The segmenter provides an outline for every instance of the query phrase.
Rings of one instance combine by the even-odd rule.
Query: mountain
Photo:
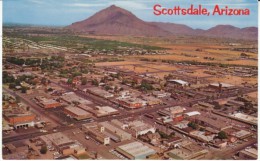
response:
[[[128,11],[119,7],[113,5],[109,7],[98,12],[89,18],[82,21],[76,22],[66,27],[67,28],[75,32],[100,35],[120,35],[143,36],[152,36],[156,37],[161,36],[187,35],[196,36],[220,37],[227,38],[242,39],[246,39],[257,40],[258,34],[258,27],[249,27],[241,29],[230,25],[218,25],[207,30],[197,29],[192,29],[191,27],[181,24],[170,23],[154,22],[146,22],[136,17],[135,15]]]
[[[170,34],[170,33],[156,26],[142,20],[138,18],[130,12],[114,5],[111,6],[95,14],[89,18],[85,20],[71,24],[68,28],[74,31],[79,32],[96,34],[107,35],[121,35],[142,36],[165,36]]]
[[[207,30],[202,34],[205,36],[215,36],[228,38],[243,39],[252,39],[257,40],[258,34],[258,29],[256,27],[252,27],[242,28],[242,29],[229,25],[218,25],[214,27]]]
[[[171,33],[176,35],[181,34],[189,35],[194,33],[195,30],[188,26],[180,24],[170,23],[156,22],[152,22],[149,24],[155,25],[160,28]]]
[[[190,27],[185,25],[172,23],[167,23],[155,22],[150,23],[153,24],[165,30],[170,32],[175,35],[182,35],[201,36],[214,37],[225,38],[244,39],[246,39],[257,40],[258,36],[258,28],[256,27],[249,27],[240,29],[231,25],[218,25],[207,30],[197,29],[193,29]]]

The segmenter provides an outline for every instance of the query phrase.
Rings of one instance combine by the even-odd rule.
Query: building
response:
[[[171,159],[182,160],[196,160],[203,159],[208,152],[208,150],[204,149],[204,148],[190,142],[189,143],[185,143],[185,145],[181,144],[180,143],[180,148],[177,148],[172,150],[167,153],[168,155]]]
[[[237,119],[238,120],[248,123],[252,124],[253,125],[257,125],[258,120],[257,117],[254,117],[246,114],[240,113],[234,113],[236,114],[231,114],[230,116]]]
[[[232,128],[232,126],[228,120],[224,118],[219,117],[215,115],[210,115],[212,116],[197,117],[195,118],[195,122],[201,125],[202,126],[206,127],[210,127],[217,130],[222,131],[229,128]]]
[[[147,132],[155,133],[156,130],[157,129],[149,124],[145,123],[141,121],[136,120],[136,121],[131,122],[129,123],[130,129],[134,130],[135,132],[135,136],[138,137],[139,135],[143,135],[149,133]]]
[[[212,141],[213,145],[214,146],[221,149],[226,147],[227,145],[227,141],[226,140],[216,139]]]
[[[151,96],[142,96],[142,100],[144,100],[146,104],[145,105],[151,106],[161,104],[162,102],[162,100]]]
[[[92,102],[83,98],[78,96],[78,95],[73,92],[66,92],[68,93],[64,93],[61,97],[62,100],[66,102],[71,104],[72,103],[77,103],[81,105],[87,105],[92,104]]]
[[[97,141],[104,145],[109,145],[110,143],[110,137],[108,137],[108,136],[104,134],[105,128],[106,127],[101,126],[93,125],[95,126],[87,124],[83,124],[82,127],[82,131],[83,129],[86,133],[88,135]]]
[[[67,114],[77,120],[79,120],[88,119],[92,117],[92,115],[88,112],[77,107],[69,106],[71,107],[68,107],[64,108],[63,112]]]
[[[44,144],[50,145],[50,144],[54,146],[59,152],[65,156],[67,156],[75,153],[75,150],[79,151],[79,149],[83,149],[84,151],[84,147],[80,144],[79,143],[72,140],[62,133],[60,132],[55,133],[46,135],[40,136],[40,139],[46,143]]]
[[[175,80],[171,79],[167,81],[178,86],[180,86],[184,87],[189,85],[189,83],[182,80]]]
[[[121,140],[119,141],[130,140],[132,136],[130,136],[132,135],[128,133],[122,129],[108,122],[102,122],[98,124],[100,125],[98,126],[102,126],[105,127],[105,132],[106,132],[114,136],[116,137],[114,138],[118,138]]]
[[[245,149],[240,151],[239,154],[239,159],[244,160],[257,160],[258,158],[258,150],[254,148],[247,148]]]
[[[235,89],[235,86],[230,84],[224,83],[212,83],[208,85],[210,86],[208,87],[218,90],[220,92],[226,90],[231,90]]]
[[[111,121],[112,124],[117,126],[121,128],[121,129],[125,129],[129,127],[129,125],[120,121],[116,119],[112,120]]]
[[[88,111],[94,115],[94,116],[98,117],[102,117],[111,115],[115,115],[119,114],[118,110],[115,109],[109,106],[96,106],[93,108],[88,108]]]
[[[153,91],[152,95],[153,93],[153,97],[154,96],[158,98],[170,97],[171,95],[172,94],[167,92],[161,91]]]
[[[21,104],[19,104],[12,107],[11,105],[9,108],[3,109],[3,118],[12,126],[16,129],[24,127],[30,127],[34,126],[35,121],[37,116],[30,111],[26,109],[26,107]]]
[[[35,97],[36,102],[37,100],[37,104],[38,104],[42,107],[46,109],[52,108],[56,108],[61,106],[61,104],[55,100],[54,99],[50,99],[43,97]]]
[[[197,102],[199,103],[194,105],[191,107],[199,109],[203,111],[209,111],[213,110],[215,106],[211,104],[204,102]]]
[[[231,134],[231,135],[239,139],[245,139],[253,135],[252,133],[244,130],[240,130],[238,131]]]
[[[126,157],[132,160],[143,160],[147,158],[147,157],[156,153],[156,151],[141,143],[136,141],[128,144],[117,147],[116,150],[117,151]]]
[[[189,134],[193,136],[194,136],[194,137],[203,142],[209,142],[213,140],[216,135],[217,134],[213,134],[207,135],[206,132],[202,131],[194,131]]]
[[[174,137],[170,139],[163,141],[164,145],[167,145],[169,147],[173,146],[176,147],[182,140],[183,139],[177,136],[175,137]]]
[[[113,94],[106,91],[97,87],[93,87],[93,88],[84,89],[83,91],[85,92],[89,92],[95,95],[105,98],[110,98],[115,96]]]
[[[118,103],[122,106],[128,108],[132,109],[139,108],[143,107],[146,103],[144,100],[137,98],[117,98]]]
[[[191,111],[193,112],[188,112],[184,114],[184,116],[189,117],[200,115],[200,112],[196,111]]]

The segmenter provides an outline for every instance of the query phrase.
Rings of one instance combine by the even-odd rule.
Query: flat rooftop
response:
[[[242,120],[247,121],[251,123],[257,124],[258,120],[257,118],[252,116],[241,113],[237,113],[235,114],[229,115],[237,118],[238,118]]]
[[[156,151],[143,144],[139,142],[136,141],[125,145],[124,145],[117,147],[127,153],[136,158],[139,156],[142,156],[154,154],[156,153]]]
[[[71,106],[69,107],[65,107],[66,110],[72,112],[70,113],[74,113],[74,114],[79,116],[92,115],[90,113],[81,109],[77,107],[73,107]]]

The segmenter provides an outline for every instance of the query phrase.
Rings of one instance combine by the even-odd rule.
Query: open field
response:
[[[105,40],[114,40],[126,42],[130,42],[136,44],[142,44],[156,46],[161,47],[167,49],[168,55],[144,55],[136,57],[138,58],[143,58],[164,60],[187,61],[193,61],[214,63],[231,64],[240,65],[244,65],[257,66],[257,53],[237,51],[232,50],[235,48],[256,48],[257,45],[256,42],[248,43],[250,42],[241,41],[241,45],[237,47],[230,46],[228,43],[236,42],[239,40],[227,40],[230,42],[226,42],[221,39],[206,38],[196,39],[195,40],[190,37],[174,37],[170,39],[158,38],[131,37],[121,36],[83,36],[87,37]],[[250,56],[251,59],[247,59],[241,60],[239,54],[244,53]],[[205,59],[205,57],[209,57],[215,60]]]
[[[232,76],[228,75],[229,76],[213,77],[207,79],[213,82],[215,81],[216,82],[221,82],[230,84],[235,85],[239,85],[237,86],[241,85],[241,84],[246,82],[250,84],[255,84],[257,83],[257,79],[255,78],[244,78],[236,76]]]
[[[249,95],[247,96],[254,98],[255,99],[259,98],[256,96],[258,96],[258,92],[254,92],[246,94]]]
[[[199,69],[194,71],[192,72],[194,73],[190,73],[187,75],[191,76],[196,77],[208,77],[212,76],[203,72],[208,70],[203,69]]]
[[[96,66],[117,66],[120,65],[118,66],[123,65],[127,65],[136,64],[140,64],[143,62],[135,61],[120,61],[118,62],[107,62],[95,63]]]
[[[137,73],[153,72],[158,72],[158,70],[156,69],[149,68],[140,66],[128,65],[126,66],[120,66],[119,68],[123,70],[128,70],[133,71]]]

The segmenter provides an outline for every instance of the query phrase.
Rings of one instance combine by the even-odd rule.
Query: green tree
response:
[[[22,93],[26,93],[27,92],[27,88],[26,87],[22,87],[21,90]]]
[[[47,146],[45,145],[43,145],[40,150],[41,155],[42,154],[46,154],[47,152]]]
[[[87,80],[84,76],[84,78],[82,78],[81,83],[81,85],[86,85],[87,84]]]
[[[9,84],[9,89],[14,89],[16,85],[14,83],[10,83],[12,84]]]
[[[98,86],[99,84],[99,82],[95,79],[93,80],[92,81],[92,85]]]
[[[188,125],[190,127],[194,129],[197,129],[198,125],[197,124],[193,122],[189,122]]]
[[[224,131],[220,131],[218,134],[218,138],[221,139],[227,139],[227,135]]]
[[[72,84],[72,78],[69,78],[67,81],[68,84]]]

